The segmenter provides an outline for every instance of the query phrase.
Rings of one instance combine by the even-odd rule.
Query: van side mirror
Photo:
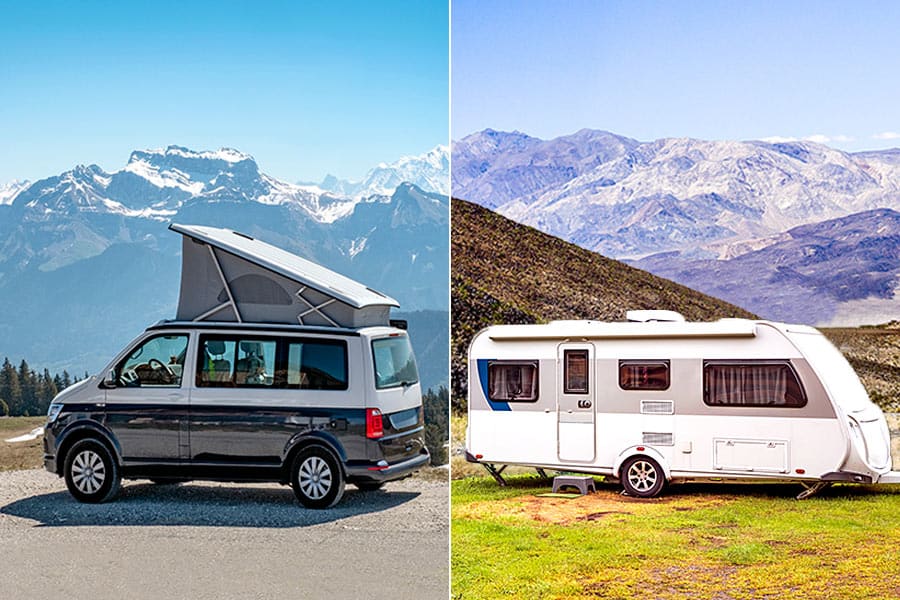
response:
[[[112,369],[107,372],[105,377],[103,381],[103,387],[108,388],[116,388],[116,375],[115,370]]]

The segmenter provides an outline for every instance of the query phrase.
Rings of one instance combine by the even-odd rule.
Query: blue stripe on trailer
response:
[[[485,398],[493,411],[511,411],[508,402],[496,401],[491,400],[489,396],[488,383],[488,365],[493,359],[477,359],[477,370],[481,388]]]

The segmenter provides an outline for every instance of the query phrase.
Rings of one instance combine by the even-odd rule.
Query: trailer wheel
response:
[[[67,487],[72,496],[80,502],[89,503],[100,503],[111,499],[119,490],[121,478],[116,462],[111,452],[101,443],[93,439],[85,439],[75,443],[67,453],[64,465],[64,474]]]
[[[342,497],[345,484],[340,465],[332,453],[325,449],[317,446],[312,446],[299,452],[293,462],[291,473],[291,485],[297,498],[305,507],[318,509],[327,508],[335,505]]]
[[[648,498],[656,496],[661,492],[665,484],[665,473],[655,460],[644,456],[635,456],[626,460],[621,469],[621,482],[628,495],[637,497]]]

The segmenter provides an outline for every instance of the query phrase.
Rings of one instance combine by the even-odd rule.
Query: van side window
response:
[[[203,387],[260,386],[272,386],[274,382],[274,373],[276,353],[276,341],[272,340],[201,336],[196,385]]]
[[[704,362],[704,402],[711,406],[767,406],[795,408],[805,406],[807,400],[803,389],[792,367],[786,362],[770,362],[755,363],[750,362],[732,363]]]
[[[620,360],[619,365],[619,387],[624,390],[642,390],[646,391],[667,390],[670,385],[670,368],[669,361],[642,361]]]
[[[501,401],[507,401],[532,402],[538,400],[538,367],[536,361],[522,362],[497,362],[488,363],[488,396],[490,400]]]
[[[331,342],[317,341],[297,341],[288,344],[287,386],[303,389],[336,390],[344,390],[348,388],[347,371],[347,349],[345,343],[338,341]]]
[[[276,342],[272,340],[241,339],[237,344],[237,350],[234,373],[234,382],[236,386],[272,386],[274,381],[274,374],[276,350]]]
[[[141,387],[145,386],[176,387],[181,386],[188,336],[182,333],[181,335],[163,335],[152,337],[133,350],[130,355],[116,366],[117,387]]]
[[[564,393],[569,394],[585,394],[589,393],[588,384],[588,350],[564,350]]]

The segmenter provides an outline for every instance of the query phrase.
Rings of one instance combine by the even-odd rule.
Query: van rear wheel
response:
[[[343,495],[345,484],[340,465],[332,453],[321,447],[313,446],[299,452],[293,462],[291,473],[291,484],[296,497],[305,507],[318,509],[327,508],[336,505]]]
[[[653,459],[643,456],[635,456],[627,460],[622,466],[620,479],[627,494],[631,496],[646,498],[657,496],[662,490],[665,484],[665,474],[659,464]]]
[[[86,503],[100,503],[111,499],[119,490],[121,478],[117,464],[111,452],[99,441],[92,439],[85,439],[75,443],[67,453],[64,468],[64,474],[67,487],[70,493],[76,500]]]

